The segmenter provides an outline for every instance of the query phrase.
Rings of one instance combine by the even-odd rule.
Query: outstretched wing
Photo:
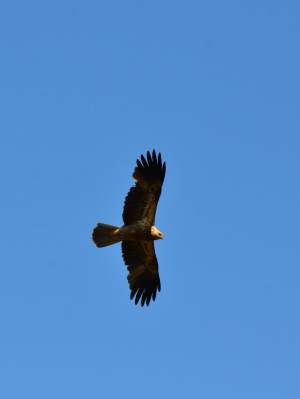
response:
[[[155,300],[157,292],[161,290],[160,280],[158,270],[158,264],[155,252],[153,241],[122,241],[122,252],[123,258],[128,270],[128,280],[131,292],[130,299],[135,298],[135,304],[137,304],[141,298],[141,306],[147,305],[148,306],[151,300]]]
[[[129,191],[125,200],[123,212],[123,218],[125,225],[131,224],[145,218],[150,224],[154,224],[155,215],[157,206],[161,192],[162,185],[165,177],[166,167],[165,161],[162,165],[161,155],[159,152],[158,157],[154,149],[151,155],[149,151],[146,154],[147,160],[143,155],[136,161],[137,165],[135,168],[133,175],[137,182]]]

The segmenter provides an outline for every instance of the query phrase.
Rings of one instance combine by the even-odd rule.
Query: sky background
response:
[[[0,5],[0,129],[1,241],[0,264],[0,397],[7,399],[124,398],[291,399],[300,397],[300,316],[299,311],[300,249],[299,245],[300,205],[299,173],[300,169],[300,55],[300,1],[176,1],[172,0],[52,1],[11,1]],[[131,301],[119,245],[98,250],[89,238],[97,221],[120,225],[124,198],[132,182],[131,176],[137,156],[152,148],[162,152],[167,164],[167,174],[157,214],[157,225],[167,236],[155,245],[160,267],[162,291],[149,308],[136,307]]]

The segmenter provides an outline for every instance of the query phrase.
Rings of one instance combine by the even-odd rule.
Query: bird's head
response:
[[[155,239],[153,240],[162,239],[164,238],[164,235],[157,227],[153,226],[151,228],[151,236]]]

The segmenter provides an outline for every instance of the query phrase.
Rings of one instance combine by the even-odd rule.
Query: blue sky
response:
[[[142,398],[276,399],[299,397],[300,320],[299,309],[300,251],[299,247],[300,203],[299,173],[300,167],[299,71],[300,5],[295,1],[142,1],[44,1],[6,1],[0,8],[1,207],[0,300],[0,396],[4,398]],[[167,235],[156,247],[163,289],[154,304],[142,309],[131,302],[119,245],[98,250],[90,240],[91,231],[98,221],[120,225],[124,198],[132,182],[131,176],[137,155],[154,148],[161,152],[167,163],[167,174],[157,216],[157,225]]]

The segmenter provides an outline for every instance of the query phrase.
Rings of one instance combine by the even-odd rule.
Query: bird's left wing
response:
[[[128,270],[128,280],[131,292],[130,299],[135,298],[135,304],[137,304],[141,298],[141,306],[147,305],[148,306],[151,300],[155,300],[157,292],[161,290],[160,280],[158,270],[158,264],[155,252],[153,241],[122,241],[122,250],[123,258]]]

